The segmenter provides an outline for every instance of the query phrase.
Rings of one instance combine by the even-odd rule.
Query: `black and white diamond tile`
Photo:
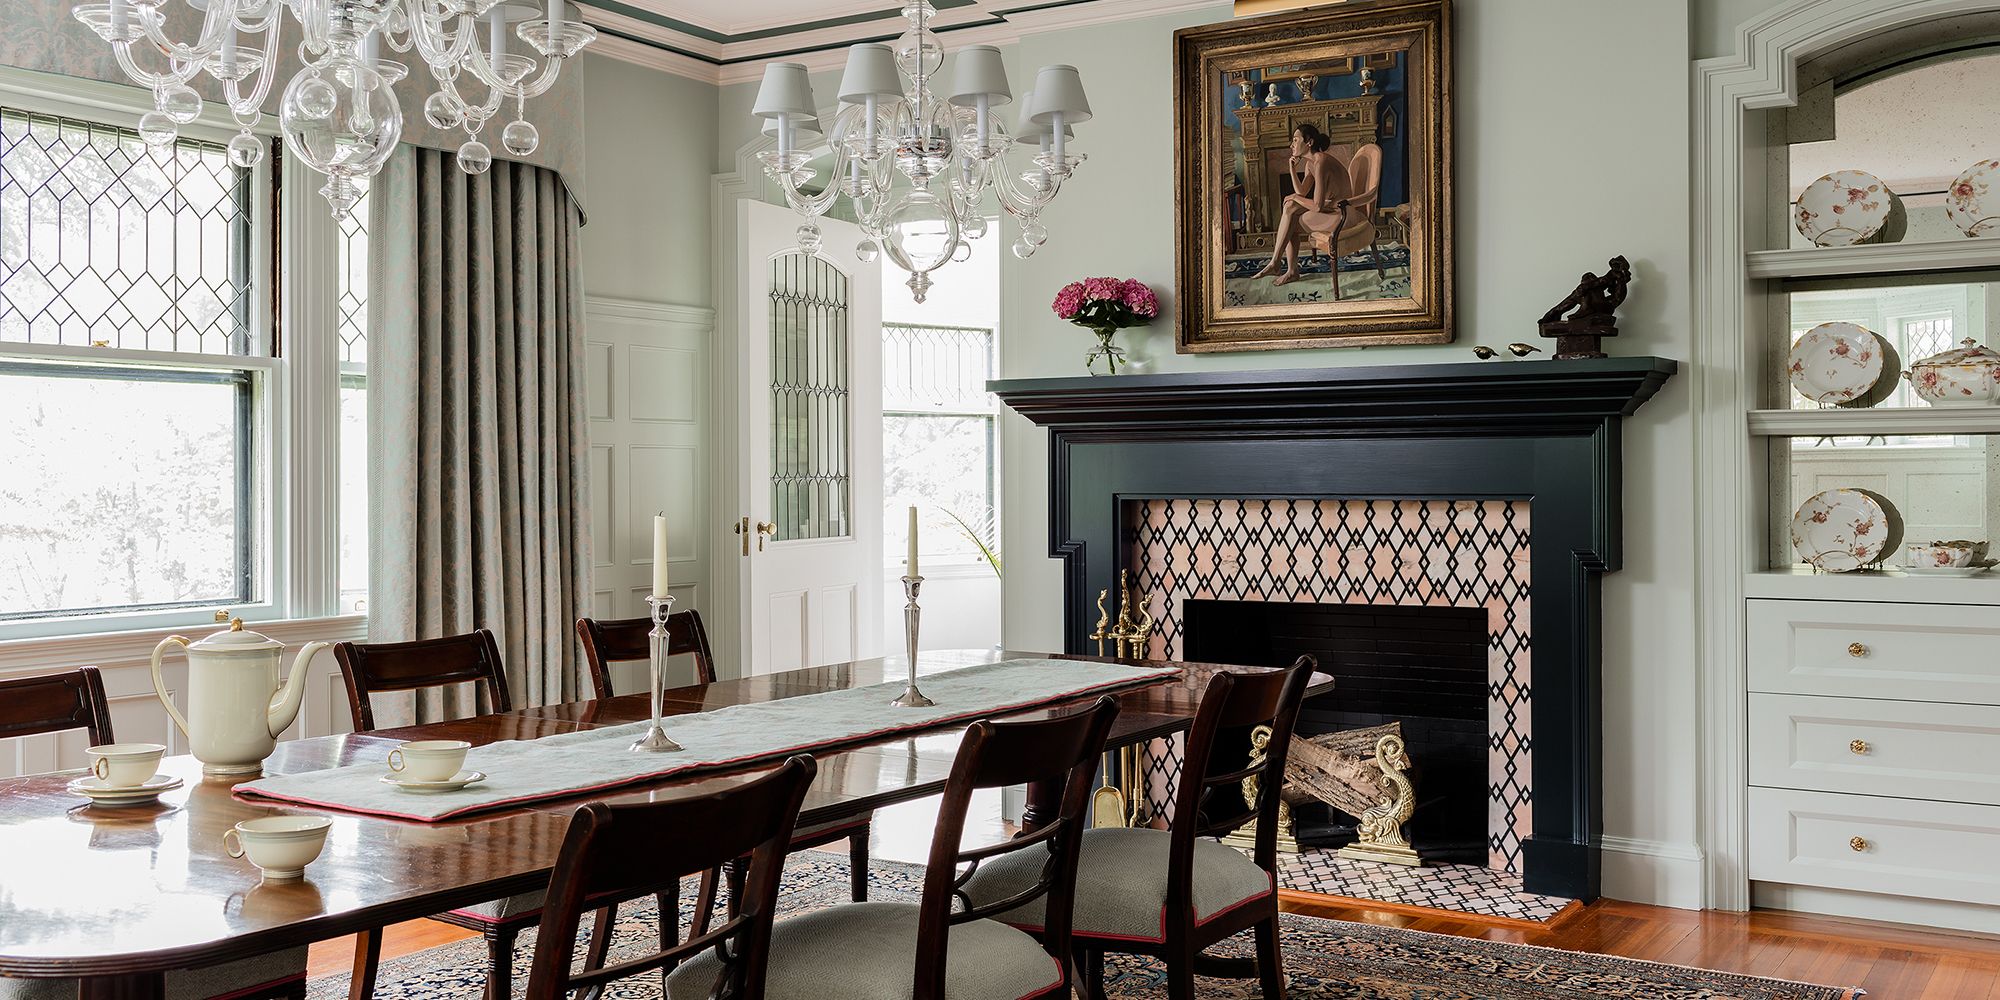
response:
[[[1525,892],[1520,875],[1481,866],[1456,865],[1416,868],[1347,859],[1330,850],[1307,850],[1299,854],[1279,854],[1279,883],[1282,888],[1488,916],[1540,922],[1552,920],[1572,901]]]

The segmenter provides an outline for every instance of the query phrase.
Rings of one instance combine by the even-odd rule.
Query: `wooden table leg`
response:
[[[1026,835],[1057,819],[1061,810],[1064,787],[1061,781],[1044,780],[1027,784],[1020,834]]]
[[[163,1000],[165,994],[163,970],[128,974],[82,978],[80,985],[80,1000]]]
[[[350,988],[350,1000],[368,1000],[372,997],[379,966],[383,930],[378,927],[360,931],[356,936],[355,956]]]

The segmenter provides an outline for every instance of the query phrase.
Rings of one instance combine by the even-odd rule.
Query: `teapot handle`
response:
[[[185,636],[171,635],[162,640],[154,649],[151,659],[151,671],[153,684],[157,695],[170,717],[179,728],[184,736],[188,735],[189,726],[186,719],[173,703],[164,684],[161,672],[161,664],[163,656],[170,645],[177,644],[185,650],[190,641]]]

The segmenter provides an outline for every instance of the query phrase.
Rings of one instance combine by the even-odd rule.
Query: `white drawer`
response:
[[[2000,807],[1752,787],[1749,798],[1751,839],[1748,871],[1752,880],[1989,904],[2000,903],[2000,817]]]
[[[1752,785],[2000,805],[2000,707],[1786,695],[1752,694],[1749,701],[1750,740],[1749,771]]]
[[[1748,602],[1749,690],[1758,692],[2000,705],[2000,608],[1986,606],[1893,604],[1853,602],[1754,600]]]

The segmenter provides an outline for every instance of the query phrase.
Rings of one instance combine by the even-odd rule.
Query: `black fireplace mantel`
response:
[[[1049,432],[1049,554],[1063,562],[1065,648],[1084,653],[1097,590],[1111,586],[1123,564],[1124,500],[1189,498],[1498,499],[1532,502],[1533,833],[1523,844],[1524,877],[1528,891],[1591,900],[1599,894],[1602,793],[1600,581],[1622,564],[1621,425],[1678,370],[1674,360],[1640,357],[1566,361],[1495,361],[1480,363],[1004,380],[988,383],[1003,402]]]

